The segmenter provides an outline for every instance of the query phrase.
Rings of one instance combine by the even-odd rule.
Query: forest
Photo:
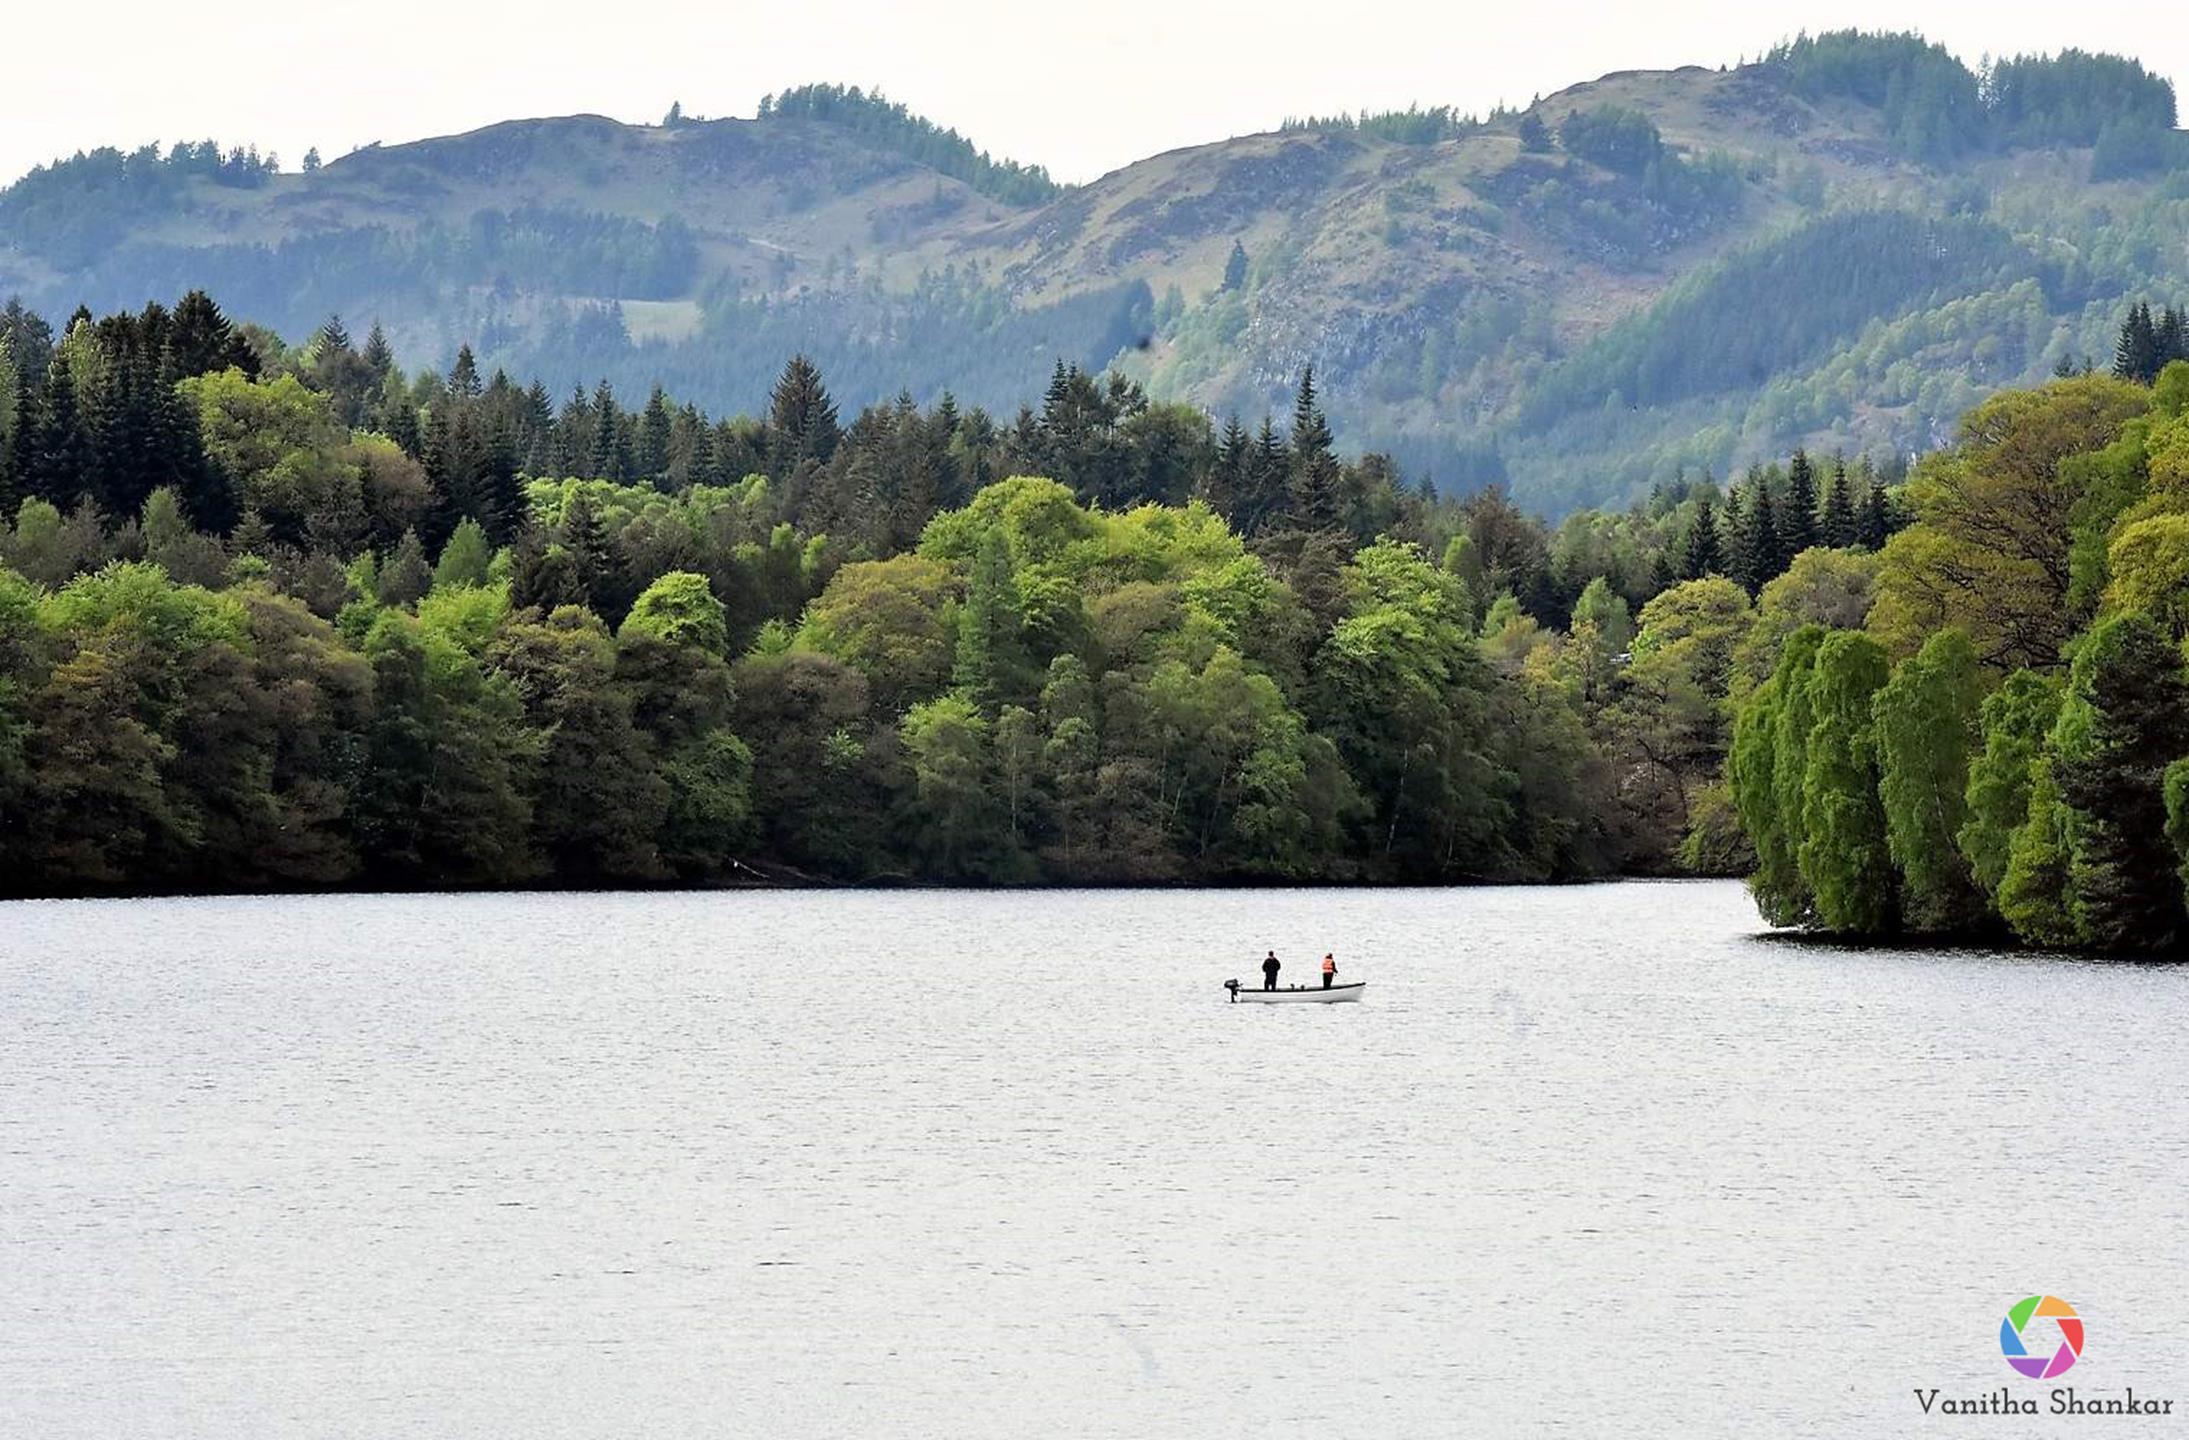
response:
[[[1982,935],[2039,945],[2165,951],[2185,939],[2184,882],[2189,880],[2189,682],[2182,645],[2189,630],[2189,369],[2177,351],[2149,386],[2137,383],[2154,329],[2179,343],[2180,317],[2170,311],[2159,325],[2138,305],[2124,325],[2115,376],[2065,376],[2042,390],[2002,392],[1966,417],[1958,443],[1915,466],[1902,493],[1911,521],[1881,548],[1867,613],[1858,623],[1806,624],[1783,636],[1767,678],[1737,700],[1728,775],[1738,816],[1757,853],[1752,888],[1770,920],[1856,935]]]
[[[841,417],[818,368],[794,356],[761,415],[714,419],[656,389],[634,408],[605,384],[557,402],[462,353],[448,372],[404,370],[375,326],[360,343],[337,318],[293,345],[193,292],[174,305],[52,324],[16,303],[0,312],[0,884],[13,894],[681,883],[1432,883],[1564,880],[1620,873],[1746,873],[1771,919],[1866,934],[2005,926],[2034,943],[2124,944],[2102,895],[2181,907],[2178,840],[2189,835],[2181,737],[2138,729],[2179,699],[2186,517],[2168,508],[2189,380],[2179,314],[2129,310],[2113,376],[2077,375],[1979,407],[1957,446],[1913,466],[1800,453],[1724,484],[1698,473],[1623,511],[1581,511],[1550,527],[1490,488],[1459,498],[1407,483],[1384,456],[1340,457],[1307,372],[1288,415],[1224,421],[1059,362],[1039,400],[1008,417],[904,398]],[[2129,853],[2082,815],[2161,818]]]

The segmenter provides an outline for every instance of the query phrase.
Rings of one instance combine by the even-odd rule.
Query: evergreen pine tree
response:
[[[447,385],[450,392],[461,399],[472,399],[481,395],[482,387],[475,355],[467,342],[460,346],[448,376]]]
[[[555,422],[555,413],[552,399],[543,383],[536,378],[525,392],[517,408],[515,424],[515,440],[523,469],[534,475],[546,475],[552,471],[552,434]]]
[[[1310,534],[1336,534],[1342,532],[1343,512],[1338,487],[1341,470],[1334,454],[1333,437],[1316,399],[1312,367],[1305,368],[1296,397],[1290,444],[1290,461],[1288,473],[1289,527]]]
[[[153,361],[139,346],[132,345],[108,357],[98,381],[81,395],[91,461],[92,491],[101,508],[111,515],[127,516],[139,513],[148,494],[167,478],[155,411],[155,394],[161,386]]]
[[[389,386],[380,407],[378,421],[381,431],[412,459],[422,461],[425,453],[425,436],[419,420],[418,410],[397,376]]]
[[[229,551],[235,557],[254,556],[263,559],[271,553],[275,541],[271,531],[258,509],[253,507],[245,509],[229,537]]]
[[[592,429],[585,455],[586,477],[619,480],[624,477],[620,459],[623,447],[619,409],[610,383],[604,378],[598,386],[590,406]]]
[[[52,331],[41,316],[26,308],[17,296],[0,307],[0,362],[12,368],[17,380],[27,379],[34,384],[41,382],[53,348]]]
[[[2138,302],[2130,308],[2117,341],[2114,374],[2120,378],[2148,384],[2155,377],[2159,367],[2158,334],[2147,302]]]
[[[415,529],[406,528],[389,560],[381,567],[378,583],[378,597],[383,605],[411,607],[431,589],[432,571],[427,561],[424,544]]]
[[[428,414],[423,434],[420,461],[433,492],[432,507],[436,517],[436,528],[443,536],[466,511],[468,500],[468,477],[462,474],[449,405],[436,404]]]
[[[536,525],[527,525],[512,541],[510,581],[512,606],[550,612],[565,604],[584,604],[586,597],[572,570],[568,550],[551,542],[547,531]]]
[[[31,460],[40,426],[38,389],[27,369],[15,369],[13,375],[11,413],[12,421],[4,436],[0,436],[0,523],[7,523],[14,518],[22,501],[30,495]]]
[[[1832,473],[1827,482],[1819,537],[1822,544],[1834,548],[1845,548],[1855,544],[1857,537],[1857,519],[1849,487],[1850,483],[1844,457],[1835,457]]]
[[[32,439],[24,487],[27,494],[45,500],[64,511],[70,510],[84,493],[91,464],[90,444],[80,407],[73,347],[63,344],[50,360],[36,412],[38,424]]]
[[[156,450],[165,461],[153,484],[173,486],[190,521],[199,529],[214,534],[226,534],[237,518],[235,498],[225,477],[219,474],[205,452],[197,411],[166,377],[173,368],[164,350],[150,389],[150,423]]]
[[[1681,579],[1693,580],[1724,572],[1716,509],[1707,493],[1698,498],[1696,511],[1685,538],[1679,573]]]
[[[653,387],[640,420],[636,449],[637,477],[665,490],[669,489],[669,447],[672,424],[670,411],[663,388],[657,383]]]
[[[604,528],[584,486],[575,486],[565,509],[561,526],[561,547],[568,557],[574,583],[596,615],[602,613],[612,575],[610,549]]]
[[[1874,475],[1870,475],[1865,493],[1856,519],[1856,538],[1858,546],[1874,552],[1881,549],[1891,534],[1891,526],[1884,486]]]
[[[1241,242],[1235,239],[1227,260],[1220,288],[1220,293],[1231,293],[1242,289],[1246,279],[1248,268],[1248,258]]]
[[[2189,685],[2182,677],[2181,657],[2172,634],[2145,615],[2132,613],[2107,618],[2093,627],[2073,662],[2067,707],[2056,735],[2053,771],[2063,800],[2077,812],[2072,837],[2073,912],[2083,937],[2107,949],[2171,950],[2187,925],[2179,867],[2182,857],[2166,837],[2165,773],[2189,748]]]
[[[726,478],[718,474],[715,429],[701,416],[697,416],[690,429],[690,435],[685,460],[685,483],[696,485],[715,485],[724,483]]]
[[[2168,305],[2163,311],[2154,336],[2154,375],[2173,362],[2189,358],[2189,318],[2183,311]]]
[[[256,354],[204,290],[191,290],[174,308],[167,338],[168,372],[165,378],[171,381],[238,368],[249,378],[257,379],[260,368]]]
[[[1244,482],[1241,486],[1235,527],[1243,537],[1261,534],[1280,521],[1285,512],[1288,463],[1285,447],[1270,415],[1265,412],[1258,434],[1246,461]]]
[[[1817,496],[1813,465],[1805,450],[1797,448],[1789,465],[1786,496],[1778,511],[1782,555],[1786,561],[1817,544]]]
[[[499,416],[490,421],[477,457],[478,470],[473,485],[475,515],[490,540],[497,545],[506,544],[525,521],[526,501],[519,460],[515,426],[507,417]]]
[[[376,377],[383,382],[393,370],[395,362],[392,348],[377,318],[372,325],[361,356]]]
[[[826,463],[834,453],[840,434],[835,405],[829,396],[818,368],[801,353],[790,360],[771,394],[769,422],[769,466],[771,476],[782,481],[804,460]]]
[[[1761,472],[1755,472],[1744,490],[1745,502],[1738,525],[1733,560],[1734,576],[1752,596],[1784,570],[1784,560],[1781,536],[1771,489]]]
[[[1252,441],[1234,413],[1228,420],[1219,443],[1215,464],[1205,472],[1201,497],[1236,531],[1240,531],[1239,514],[1252,452]]]

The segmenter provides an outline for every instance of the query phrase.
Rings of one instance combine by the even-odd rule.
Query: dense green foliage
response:
[[[1999,227],[1980,220],[1930,220],[1901,211],[1847,211],[1822,218],[1766,243],[1741,250],[1669,291],[1649,312],[1615,328],[1553,372],[1533,397],[1542,422],[1569,408],[1611,396],[1618,404],[1656,406],[1734,389],[1813,360],[1875,318],[1998,284],[2025,258]],[[1751,306],[1767,308],[1774,322],[1727,330],[1726,317]]]
[[[1459,138],[1481,131],[1482,123],[1472,116],[1462,114],[1447,106],[1428,107],[1410,106],[1406,110],[1287,118],[1280,127],[1283,132],[1308,131],[1365,135],[1409,145],[1426,145]]]
[[[52,327],[19,306],[0,313],[8,391],[0,466],[11,522],[0,531],[0,866],[14,892],[697,881],[768,875],[862,880],[1541,879],[1670,866],[1692,783],[1721,748],[1703,696],[1724,683],[1748,600],[1722,578],[1662,589],[1709,496],[1663,495],[1627,514],[1574,516],[1554,534],[1492,490],[1458,503],[1403,489],[1383,457],[1342,460],[1305,375],[1287,428],[1214,427],[1200,411],[1152,403],[1131,381],[1057,366],[1040,406],[1004,427],[979,410],[896,402],[844,419],[811,361],[786,366],[764,416],[714,422],[656,389],[634,413],[605,385],[558,406],[460,354],[448,373],[403,374],[377,329],[360,345],[333,319],[298,347],[237,326],[197,292],[179,304]]]
[[[106,146],[37,168],[0,191],[0,230],[15,244],[39,247],[66,269],[84,265],[109,249],[128,233],[139,215],[156,212],[173,203],[187,182],[196,178],[224,188],[256,188],[278,171],[278,160],[240,147],[223,152],[213,140],[197,143],[177,143],[165,152],[150,144],[130,153]]]
[[[2091,146],[2113,133],[2160,134],[2173,130],[2177,109],[2172,85],[2134,61],[2070,49],[2055,56],[2020,56],[1973,73],[1942,47],[1908,34],[1872,34],[1850,30],[1797,39],[1773,49],[1767,62],[1783,69],[1796,89],[1811,97],[1843,96],[1883,110],[1893,143],[1911,158],[1943,164],[1973,149],[2058,145]]]
[[[974,882],[1549,879],[1625,870],[1748,869],[1768,918],[1862,934],[2008,929],[2033,942],[2147,948],[2181,934],[2189,762],[2189,364],[2150,386],[2090,374],[1996,397],[1967,415],[1959,442],[1907,475],[1799,452],[1734,484],[1665,486],[1626,512],[1581,511],[1548,528],[1491,488],[1459,501],[1404,487],[1385,456],[1341,457],[1308,372],[1285,425],[1226,423],[1064,363],[1016,420],[904,399],[845,416],[811,360],[784,367],[764,415],[715,421],[657,388],[633,411],[606,384],[557,404],[460,353],[448,372],[405,375],[377,329],[359,344],[336,319],[293,347],[193,293],[177,305],[52,326],[19,305],[0,311],[0,501],[0,870],[20,892],[899,877]]]
[[[878,92],[830,84],[808,84],[762,98],[759,118],[809,119],[836,126],[935,171],[963,181],[977,191],[1012,205],[1031,205],[1053,198],[1062,190],[1041,166],[994,159],[956,131],[938,126]]]
[[[1913,522],[1884,544],[1866,611],[1789,637],[1765,681],[1737,704],[1728,780],[1757,857],[1751,884],[1768,919],[1864,935],[2009,931],[2028,943],[2122,950],[2169,950],[2189,932],[2184,892],[2184,775],[2189,773],[2189,608],[2189,466],[2189,365],[2176,362],[2151,389],[2089,375],[1995,397],[1967,416],[1958,445],[1923,460],[1902,492]]]

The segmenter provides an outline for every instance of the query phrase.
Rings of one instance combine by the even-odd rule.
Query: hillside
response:
[[[1440,111],[1311,122],[1155,156],[1070,190],[855,92],[808,88],[755,118],[635,126],[591,116],[509,122],[465,135],[360,151],[300,174],[201,149],[76,157],[0,191],[0,290],[52,311],[128,305],[204,284],[240,313],[296,335],[337,311],[356,325],[380,318],[403,354],[447,356],[467,340],[489,361],[567,389],[603,376],[640,391],[655,380],[712,409],[754,408],[791,350],[813,353],[847,405],[882,399],[904,384],[1007,410],[1032,397],[1054,358],[1124,368],[1161,393],[1258,418],[1313,363],[1342,444],[1385,449],[1449,487],[1498,480],[1546,511],[1617,499],[1684,470],[1727,469],[1797,445],[1876,452],[1931,447],[1981,394],[2092,358],[2105,363],[2122,297],[2189,293],[2189,179],[2170,86],[2130,62],[2079,55],[2006,63],[1982,79],[1913,38],[1840,36],[1796,43],[1742,68],[1617,73],[1480,122]],[[1227,288],[1235,244],[1248,262]]]

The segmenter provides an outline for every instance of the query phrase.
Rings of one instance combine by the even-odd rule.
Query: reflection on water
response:
[[[2018,1381],[1997,1356],[1998,1317],[2024,1293],[2061,1294],[2090,1324],[2078,1385],[2189,1397],[2184,1361],[2189,970],[1962,953],[1870,952],[1765,943],[1737,886],[1631,884],[1572,889],[1387,892],[507,896],[142,902],[0,906],[0,1433],[45,1436],[1293,1435],[1918,1433],[1913,1386],[1975,1396]],[[1371,989],[1360,1006],[1230,1006],[1219,986],[1274,945],[1297,979],[1326,948]]]

